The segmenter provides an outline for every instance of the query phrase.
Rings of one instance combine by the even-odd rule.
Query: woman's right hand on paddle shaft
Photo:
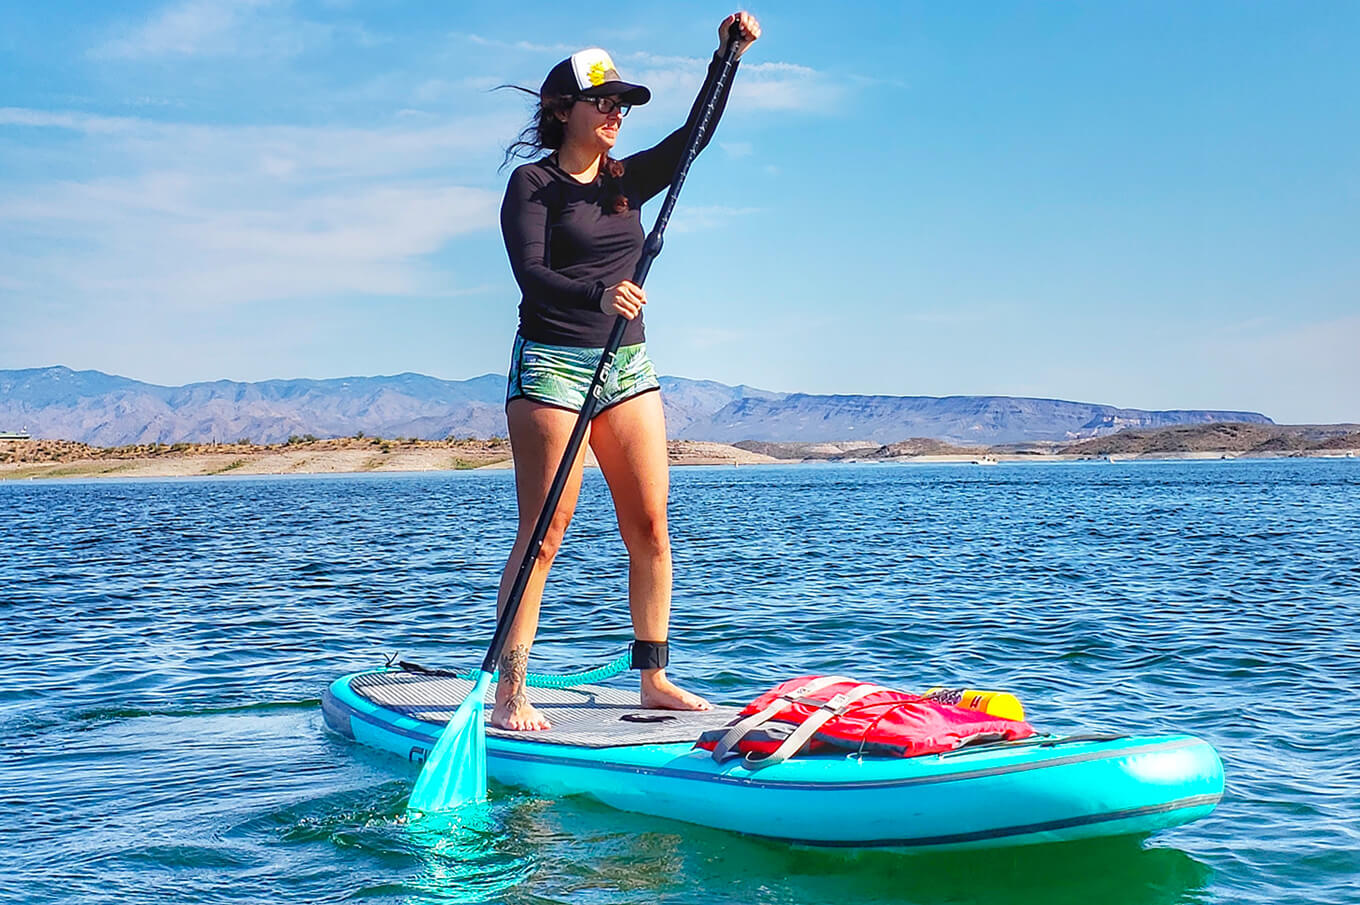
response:
[[[600,307],[603,313],[620,315],[630,320],[636,318],[647,301],[644,290],[631,281],[626,280],[612,286],[607,287],[601,299]]]

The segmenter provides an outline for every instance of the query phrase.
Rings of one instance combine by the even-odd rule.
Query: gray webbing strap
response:
[[[847,692],[836,695],[821,705],[820,709],[806,720],[771,753],[762,757],[752,757],[749,753],[744,760],[745,766],[752,770],[769,766],[782,762],[797,753],[820,727],[846,710],[850,705],[869,694],[885,690],[882,686],[870,684],[861,684]]]
[[[733,752],[733,748],[749,731],[766,722],[785,709],[790,703],[805,703],[804,698],[830,685],[843,682],[854,682],[850,678],[839,676],[825,676],[815,678],[785,694],[781,695],[761,710],[744,718],[729,729],[723,736],[715,747],[712,754],[713,759],[720,763],[728,758],[740,756],[740,752]]]

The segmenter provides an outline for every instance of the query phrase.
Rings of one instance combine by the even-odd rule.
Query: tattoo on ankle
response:
[[[501,656],[499,683],[514,690],[508,702],[509,706],[516,709],[529,704],[525,688],[529,650],[527,645],[519,645]]]

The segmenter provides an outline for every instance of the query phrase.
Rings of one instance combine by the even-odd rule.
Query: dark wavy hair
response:
[[[514,85],[502,85],[493,90],[512,89],[527,93],[538,100],[531,120],[506,149],[501,166],[502,170],[514,160],[534,158],[547,150],[559,150],[565,138],[565,124],[557,114],[568,112],[578,98],[574,95],[541,96],[536,92]],[[620,182],[625,170],[624,163],[606,155],[600,166],[600,176],[603,180],[608,200],[604,206],[615,214],[629,210],[629,203]]]

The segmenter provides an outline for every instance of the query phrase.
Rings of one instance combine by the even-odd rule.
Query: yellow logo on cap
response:
[[[579,89],[584,90],[602,85],[612,80],[618,80],[619,76],[608,53],[597,47],[577,52],[570,58],[572,70]]]

